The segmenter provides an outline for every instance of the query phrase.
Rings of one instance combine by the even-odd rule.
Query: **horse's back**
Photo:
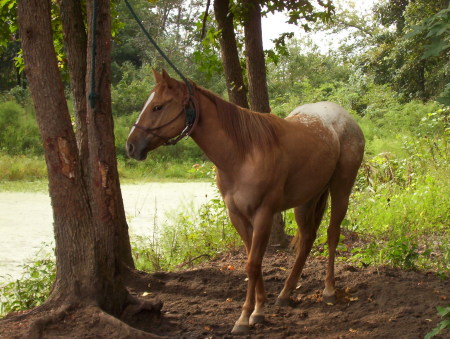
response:
[[[349,127],[348,125],[356,125],[355,120],[351,116],[344,108],[337,104],[332,102],[327,102],[323,101],[325,102],[320,102],[307,104],[300,106],[296,108],[289,114],[288,118],[298,116],[296,115],[303,114],[313,116],[320,118],[324,125],[328,126],[333,128],[338,135],[344,134],[345,129]]]
[[[287,120],[294,120],[297,118],[299,121],[307,124],[308,116],[318,118],[322,121],[323,125],[335,132],[340,144],[341,157],[345,157],[351,159],[352,162],[358,163],[358,168],[362,159],[364,150],[364,136],[358,124],[348,111],[336,103],[323,101],[325,102],[320,102],[302,105],[296,108],[288,115]]]

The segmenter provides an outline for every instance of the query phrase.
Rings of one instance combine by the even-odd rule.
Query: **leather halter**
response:
[[[151,128],[148,128],[135,124],[133,126],[147,133],[157,137],[165,141],[164,146],[168,146],[177,144],[184,137],[188,138],[198,123],[199,115],[197,112],[197,107],[198,107],[195,96],[190,94],[184,107],[174,118],[167,122],[159,126]],[[183,115],[184,112],[186,116],[186,121],[185,126],[181,133],[175,137],[169,138],[160,135],[154,132],[169,125],[174,122]]]

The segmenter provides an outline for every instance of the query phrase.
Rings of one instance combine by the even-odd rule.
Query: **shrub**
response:
[[[17,103],[9,100],[8,102],[0,103],[0,137],[1,151],[10,154],[30,154],[34,155],[38,154],[42,154],[42,146],[37,125],[33,115]]]
[[[56,268],[54,260],[51,254],[46,250],[47,244],[37,253],[41,258],[29,263],[23,264],[23,273],[20,279],[0,285],[0,316],[5,315],[8,313],[32,308],[41,305],[47,298],[51,290],[55,278]]]

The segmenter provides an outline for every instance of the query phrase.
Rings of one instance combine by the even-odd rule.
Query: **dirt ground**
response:
[[[406,271],[384,267],[375,267],[360,268],[347,264],[338,263],[336,269],[336,284],[339,292],[337,304],[330,306],[321,301],[326,258],[318,257],[309,259],[299,282],[299,286],[292,297],[292,307],[283,308],[273,305],[294,260],[293,253],[281,251],[270,251],[264,259],[264,277],[269,299],[265,323],[255,326],[245,338],[423,338],[440,320],[434,307],[450,303],[450,281],[441,279],[431,272]],[[148,300],[157,298],[163,302],[161,315],[149,317],[144,314],[131,326],[168,338],[239,338],[230,334],[230,330],[238,317],[244,300],[246,287],[244,267],[245,257],[244,253],[226,254],[219,258],[179,272],[144,275],[130,283],[132,293]],[[138,338],[99,322],[96,315],[86,312],[68,313],[59,322],[46,327],[45,332],[35,337],[52,338]],[[0,338],[20,338],[27,325],[26,320],[22,323],[0,323]],[[450,333],[446,333],[435,338],[450,338]]]

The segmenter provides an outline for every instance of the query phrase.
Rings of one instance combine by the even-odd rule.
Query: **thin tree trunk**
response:
[[[61,0],[61,16],[66,48],[73,95],[75,103],[76,135],[80,156],[81,165],[85,182],[89,185],[90,181],[89,164],[88,128],[87,121],[87,103],[86,82],[87,58],[86,60],[87,42],[87,37],[82,12],[81,3],[70,0]],[[116,205],[118,209],[117,214],[122,216],[119,222],[120,226],[119,233],[119,253],[124,263],[133,269],[134,267],[128,233],[128,228],[125,217],[120,189],[115,191],[118,196],[114,199],[121,202]]]
[[[120,271],[120,261],[115,260],[115,256],[108,257],[111,252],[117,253],[120,260],[129,266],[134,267],[132,256],[127,224],[125,215],[118,174],[114,138],[114,129],[111,104],[111,60],[110,56],[111,42],[110,0],[97,0],[96,46],[95,61],[95,106],[91,107],[89,100],[87,106],[89,146],[91,176],[92,202],[95,212],[93,216],[96,224],[102,226],[97,230],[101,234],[107,229],[114,229],[114,233],[108,233],[103,236],[112,237],[105,243],[104,254],[107,267],[114,267],[116,276]],[[91,73],[92,47],[92,40],[91,28],[89,24],[88,38],[87,71],[87,88],[91,89]],[[87,4],[88,23],[92,22],[93,1],[89,0]],[[87,93],[88,97],[94,93]]]
[[[245,48],[249,90],[250,108],[255,111],[265,113],[269,113],[270,109],[267,85],[265,61],[262,40],[261,15],[261,9],[258,0],[245,0],[245,4],[246,14],[244,22]]]
[[[70,0],[62,0],[60,4],[61,19],[64,36],[64,41],[67,55],[68,65],[75,108],[75,118],[76,136],[82,167],[87,169],[87,161],[89,156],[88,149],[87,122],[87,114],[85,82],[86,76],[86,59],[87,37],[82,13],[81,2]]]
[[[223,63],[229,100],[233,103],[245,108],[248,108],[247,89],[244,83],[242,69],[239,58],[233,22],[233,15],[230,11],[229,4],[229,0],[215,0],[214,7],[215,17],[218,23],[218,27],[221,31],[220,39],[221,51],[221,58]]]

